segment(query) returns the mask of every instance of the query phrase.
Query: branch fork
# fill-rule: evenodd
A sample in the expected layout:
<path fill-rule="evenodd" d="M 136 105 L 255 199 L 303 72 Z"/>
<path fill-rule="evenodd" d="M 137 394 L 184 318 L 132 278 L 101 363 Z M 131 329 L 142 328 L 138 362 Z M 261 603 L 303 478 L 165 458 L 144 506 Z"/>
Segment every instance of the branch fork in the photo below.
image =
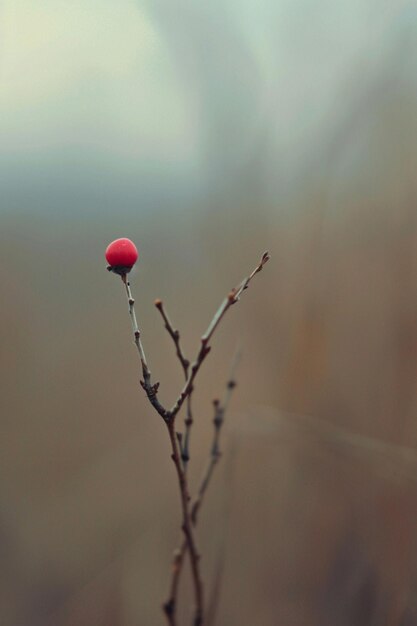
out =
<path fill-rule="evenodd" d="M 238 285 L 230 291 L 217 310 L 201 339 L 199 350 L 193 362 L 186 357 L 181 345 L 180 333 L 172 324 L 162 301 L 158 298 L 154 303 L 174 344 L 176 355 L 183 371 L 185 382 L 171 408 L 167 408 L 158 400 L 159 382 L 152 382 L 152 377 L 143 346 L 135 310 L 135 303 L 127 276 L 128 271 L 118 270 L 125 288 L 134 341 L 140 359 L 143 379 L 139 381 L 150 403 L 163 420 L 167 428 L 171 447 L 171 457 L 174 463 L 178 480 L 182 513 L 182 521 L 181 526 L 183 538 L 179 548 L 174 552 L 169 597 L 162 607 L 169 626 L 177 626 L 177 603 L 179 582 L 186 553 L 189 554 L 193 584 L 195 605 L 192 626 L 204 626 L 204 597 L 200 563 L 200 556 L 195 539 L 195 528 L 202 503 L 216 465 L 221 457 L 220 436 L 230 398 L 236 385 L 235 371 L 239 355 L 235 356 L 226 386 L 223 400 L 215 399 L 213 403 L 213 437 L 206 467 L 203 473 L 197 493 L 192 500 L 189 494 L 187 471 L 190 455 L 190 439 L 191 429 L 194 421 L 191 401 L 196 377 L 211 349 L 210 342 L 218 326 L 230 307 L 238 302 L 243 292 L 247 289 L 255 275 L 261 271 L 271 256 L 266 251 L 252 272 Z M 176 430 L 176 418 L 184 403 L 186 403 L 185 429 L 183 433 Z"/>

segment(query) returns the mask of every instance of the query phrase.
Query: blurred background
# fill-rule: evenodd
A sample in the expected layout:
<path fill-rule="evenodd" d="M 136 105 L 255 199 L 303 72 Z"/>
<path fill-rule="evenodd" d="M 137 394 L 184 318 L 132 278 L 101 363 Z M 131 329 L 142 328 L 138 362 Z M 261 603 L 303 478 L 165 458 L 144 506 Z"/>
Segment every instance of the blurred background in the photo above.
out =
<path fill-rule="evenodd" d="M 177 489 L 165 429 L 139 389 L 139 371 L 121 282 L 105 271 L 104 249 L 111 240 L 124 235 L 136 241 L 141 259 L 131 276 L 145 348 L 164 403 L 171 404 L 182 381 L 181 371 L 152 300 L 162 297 L 190 356 L 198 350 L 199 338 L 224 295 L 254 267 L 264 249 L 270 249 L 272 260 L 222 324 L 196 387 L 190 473 L 193 490 L 206 461 L 211 439 L 212 398 L 222 393 L 237 342 L 244 346 L 236 390 L 225 427 L 222 459 L 205 502 L 198 533 L 207 597 L 220 585 L 216 626 L 416 626 L 417 620 L 417 11 L 415 3 L 398 0 L 239 0 L 145 0 L 2 0 L 0 7 L 0 276 L 1 283 L 0 620 L 2 626 L 154 626 L 165 623 L 160 606 L 168 591 L 172 550 L 177 543 L 180 517 Z M 191 623 L 188 569 L 181 590 L 181 624 Z"/>

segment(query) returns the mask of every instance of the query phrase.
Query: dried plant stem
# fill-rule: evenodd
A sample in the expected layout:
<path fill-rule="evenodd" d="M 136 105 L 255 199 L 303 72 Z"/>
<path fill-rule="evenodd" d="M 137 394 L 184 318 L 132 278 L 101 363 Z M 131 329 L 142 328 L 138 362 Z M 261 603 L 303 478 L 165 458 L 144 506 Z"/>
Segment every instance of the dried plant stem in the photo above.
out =
<path fill-rule="evenodd" d="M 190 362 L 185 356 L 180 341 L 180 335 L 179 330 L 175 329 L 161 300 L 159 298 L 154 302 L 156 307 L 160 313 L 167 331 L 173 340 L 175 347 L 177 356 L 183 370 L 186 382 L 187 381 L 189 372 Z M 185 473 L 190 459 L 189 445 L 190 439 L 190 432 L 193 422 L 193 416 L 191 400 L 192 396 L 192 388 L 187 396 L 186 407 L 185 430 L 183 439 L 181 441 L 181 455 Z"/>
<path fill-rule="evenodd" d="M 157 398 L 157 394 L 159 386 L 158 382 L 153 384 L 151 378 L 151 372 L 148 366 L 143 346 L 141 340 L 141 334 L 138 325 L 134 305 L 135 303 L 126 274 L 122 274 L 121 277 L 126 290 L 131 321 L 134 338 L 134 342 L 137 348 L 141 362 L 143 378 L 140 382 L 150 402 L 162 418 L 166 421 L 168 417 L 166 409 L 162 405 Z"/>
<path fill-rule="evenodd" d="M 194 419 L 193 420 L 192 401 L 192 397 L 191 392 L 187 398 L 186 410 L 185 427 L 184 438 L 182 446 L 182 458 L 184 466 L 184 469 L 186 472 L 190 458 L 190 450 L 189 452 L 190 444 L 190 439 L 191 429 Z"/>
<path fill-rule="evenodd" d="M 237 351 L 231 369 L 224 396 L 223 402 L 220 403 L 217 399 L 213 401 L 214 413 L 213 424 L 214 428 L 209 460 L 203 474 L 197 494 L 192 503 L 191 508 L 191 519 L 193 526 L 197 526 L 198 514 L 203 502 L 204 496 L 211 480 L 212 475 L 216 465 L 221 455 L 219 444 L 221 431 L 224 420 L 224 416 L 229 404 L 231 395 L 236 385 L 235 376 L 235 372 L 240 356 L 240 351 Z M 174 622 L 169 622 L 170 626 L 175 626 L 175 609 L 177 602 L 179 583 L 182 571 L 185 556 L 188 546 L 186 538 L 182 543 L 179 549 L 174 552 L 172 567 L 172 575 L 170 587 L 169 598 L 164 606 L 173 608 Z"/>
<path fill-rule="evenodd" d="M 174 419 L 169 419 L 166 410 L 157 398 L 158 383 L 152 384 L 151 374 L 141 340 L 141 336 L 134 306 L 135 302 L 126 275 L 121 276 L 126 290 L 134 339 L 139 355 L 142 367 L 143 379 L 141 383 L 151 403 L 163 418 L 167 426 L 172 450 L 171 456 L 176 468 L 179 484 L 182 512 L 182 527 L 187 547 L 189 551 L 196 604 L 194 617 L 193 626 L 203 626 L 203 589 L 199 565 L 199 557 L 193 533 L 189 503 L 190 497 L 188 491 L 187 481 L 181 458 L 181 453 L 179 449 Z M 164 609 L 170 624 L 175 625 L 175 611 L 165 604 Z M 180 348 L 178 334 L 177 351 L 185 370 L 188 366 Z"/>
<path fill-rule="evenodd" d="M 180 335 L 179 330 L 175 329 L 169 318 L 162 301 L 163 300 L 157 299 L 154 304 L 160 313 L 167 331 L 171 337 L 174 343 L 176 349 L 176 353 L 179 360 L 186 376 L 188 376 L 188 370 L 190 363 L 188 359 L 185 356 L 182 349 L 180 341 Z"/>
<path fill-rule="evenodd" d="M 210 459 L 205 471 L 196 497 L 190 507 L 186 470 L 189 457 L 189 446 L 190 432 L 193 421 L 191 401 L 195 378 L 211 348 L 209 343 L 216 329 L 229 308 L 239 300 L 241 295 L 248 287 L 254 276 L 260 271 L 269 259 L 269 253 L 265 252 L 255 269 L 236 287 L 232 289 L 215 314 L 206 331 L 201 338 L 201 344 L 196 358 L 192 364 L 186 358 L 181 348 L 179 332 L 173 327 L 160 300 L 155 303 L 175 344 L 177 356 L 181 364 L 185 378 L 185 384 L 171 409 L 166 409 L 158 399 L 159 382 L 153 383 L 143 346 L 134 306 L 135 302 L 126 273 L 120 273 L 126 291 L 134 339 L 141 363 L 143 378 L 140 382 L 151 404 L 167 425 L 172 452 L 171 456 L 177 472 L 180 493 L 182 513 L 182 528 L 184 540 L 174 559 L 170 598 L 163 606 L 170 626 L 176 626 L 176 609 L 178 584 L 185 554 L 188 549 L 190 558 L 195 600 L 195 609 L 192 626 L 204 626 L 204 605 L 203 588 L 200 570 L 200 560 L 194 536 L 194 530 L 201 505 L 215 466 L 220 456 L 219 445 L 219 438 L 225 410 L 235 383 L 233 377 L 229 379 L 224 402 L 215 402 L 214 433 Z M 185 435 L 176 432 L 175 419 L 186 400 L 187 406 L 187 414 L 185 422 Z"/>
<path fill-rule="evenodd" d="M 203 622 L 203 587 L 200 574 L 199 562 L 200 558 L 195 543 L 189 504 L 190 497 L 188 491 L 186 475 L 182 466 L 175 428 L 174 421 L 170 421 L 167 425 L 172 449 L 172 457 L 177 473 L 180 489 L 183 519 L 182 520 L 182 530 L 185 537 L 184 542 L 189 551 L 194 588 L 196 605 L 193 621 L 193 626 L 202 626 Z M 164 610 L 168 618 L 169 624 L 175 625 L 176 613 L 175 598 L 170 600 L 164 604 Z"/>
<path fill-rule="evenodd" d="M 231 396 L 236 385 L 235 374 L 238 363 L 240 359 L 240 350 L 238 350 L 233 360 L 222 403 L 217 399 L 213 400 L 214 411 L 213 426 L 214 426 L 210 457 L 203 475 L 198 492 L 192 504 L 191 511 L 191 519 L 194 525 L 196 525 L 199 511 L 203 501 L 204 496 L 211 479 L 215 467 L 221 455 L 219 443 L 220 443 L 220 436 L 225 414 L 229 405 Z"/>
<path fill-rule="evenodd" d="M 201 338 L 201 344 L 200 349 L 195 360 L 190 367 L 187 380 L 179 396 L 169 412 L 171 417 L 175 417 L 181 408 L 186 398 L 192 391 L 195 378 L 200 368 L 211 348 L 208 344 L 220 322 L 230 307 L 238 301 L 244 290 L 248 288 L 251 281 L 256 274 L 262 270 L 264 266 L 270 258 L 269 252 L 265 252 L 262 256 L 260 261 L 250 275 L 246 278 L 236 287 L 232 289 L 224 300 L 215 314 L 206 331 Z"/>

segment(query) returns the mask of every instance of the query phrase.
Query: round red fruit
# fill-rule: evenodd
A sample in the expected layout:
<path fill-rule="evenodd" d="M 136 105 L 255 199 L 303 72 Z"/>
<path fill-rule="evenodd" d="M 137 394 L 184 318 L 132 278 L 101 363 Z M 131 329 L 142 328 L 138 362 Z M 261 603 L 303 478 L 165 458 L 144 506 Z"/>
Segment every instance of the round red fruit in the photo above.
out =
<path fill-rule="evenodd" d="M 106 250 L 105 255 L 107 261 L 111 269 L 118 270 L 130 271 L 138 258 L 138 252 L 134 243 L 130 240 L 126 238 L 119 238 L 109 244 Z"/>

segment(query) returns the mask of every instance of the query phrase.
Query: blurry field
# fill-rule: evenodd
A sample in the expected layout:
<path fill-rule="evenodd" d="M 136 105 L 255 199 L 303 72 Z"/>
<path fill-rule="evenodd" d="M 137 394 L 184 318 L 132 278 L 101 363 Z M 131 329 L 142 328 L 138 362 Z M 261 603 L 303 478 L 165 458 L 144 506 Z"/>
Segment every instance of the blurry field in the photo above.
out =
<path fill-rule="evenodd" d="M 328 30 L 312 14 L 310 26 L 284 2 L 275 14 L 269 2 L 262 3 L 262 25 L 270 23 L 268 55 L 255 45 L 263 31 L 253 28 L 251 45 L 237 25 L 258 15 L 249 1 L 236 19 L 234 4 L 226 3 L 222 21 L 216 4 L 204 10 L 191 2 L 177 3 L 184 20 L 176 20 L 170 5 L 160 1 L 139 8 L 163 44 L 160 65 L 150 67 L 152 98 L 161 98 L 153 123 L 142 136 L 141 123 L 154 109 L 144 104 L 135 118 L 136 87 L 142 93 L 140 56 L 119 76 L 120 59 L 106 72 L 92 64 L 88 81 L 38 95 L 18 108 L 13 99 L 27 83 L 11 81 L 13 49 L 7 46 L 1 85 L 11 88 L 2 99 L 0 274 L 1 391 L 0 484 L 0 626 L 154 626 L 165 623 L 159 606 L 167 594 L 171 553 L 178 541 L 179 513 L 178 495 L 165 429 L 148 405 L 139 384 L 139 371 L 122 284 L 105 270 L 104 250 L 110 240 L 125 235 L 137 242 L 141 258 L 131 277 L 145 347 L 163 402 L 173 401 L 183 376 L 152 301 L 162 297 L 190 355 L 197 351 L 199 338 L 225 294 L 253 268 L 264 250 L 270 249 L 271 261 L 224 320 L 196 386 L 190 469 L 194 488 L 206 461 L 211 439 L 212 398 L 221 394 L 237 342 L 242 342 L 243 357 L 223 439 L 224 454 L 203 507 L 198 534 L 207 597 L 222 572 L 216 626 L 417 626 L 417 162 L 416 15 L 407 4 L 353 3 L 351 11 L 324 3 L 320 15 L 329 16 Z M 135 5 L 116 17 L 106 1 L 106 37 L 115 31 L 115 42 Z M 14 18 L 6 10 L 5 33 L 17 33 L 32 9 L 21 0 Z M 185 575 L 179 614 L 189 623 L 190 589 Z M 275 53 L 271 46 L 275 27 L 283 38 Z M 172 89 L 171 122 L 162 115 Z M 121 104 L 109 98 L 116 80 Z M 43 11 L 55 23 L 51 6 L 45 1 Z M 299 51 L 290 34 L 304 41 Z M 42 36 L 33 48 L 43 51 Z M 69 10 L 63 2 L 55 15 Z M 94 58 L 94 45 L 84 58 Z"/>

